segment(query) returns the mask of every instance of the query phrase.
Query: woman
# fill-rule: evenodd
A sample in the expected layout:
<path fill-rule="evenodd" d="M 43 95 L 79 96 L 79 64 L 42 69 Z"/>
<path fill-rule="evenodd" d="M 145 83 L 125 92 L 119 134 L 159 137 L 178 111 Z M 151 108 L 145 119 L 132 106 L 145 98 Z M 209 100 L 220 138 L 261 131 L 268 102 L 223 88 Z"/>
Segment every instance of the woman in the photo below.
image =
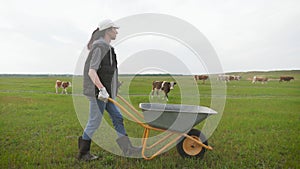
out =
<path fill-rule="evenodd" d="M 114 24 L 111 20 L 107 19 L 100 22 L 98 28 L 93 33 L 88 45 L 90 52 L 85 63 L 83 85 L 84 95 L 86 95 L 90 104 L 90 110 L 89 119 L 82 136 L 80 136 L 78 141 L 79 149 L 78 159 L 87 160 L 87 161 L 97 159 L 97 156 L 90 154 L 90 150 L 91 138 L 100 125 L 104 110 L 107 110 L 112 120 L 113 124 L 118 136 L 117 142 L 125 156 L 130 156 L 141 152 L 141 148 L 133 147 L 127 135 L 124 127 L 123 118 L 118 108 L 112 103 L 107 101 L 110 96 L 113 100 L 116 96 L 117 92 L 117 86 L 118 72 L 116 55 L 114 49 L 110 44 L 111 40 L 115 40 L 118 33 L 116 29 L 120 28 Z"/>

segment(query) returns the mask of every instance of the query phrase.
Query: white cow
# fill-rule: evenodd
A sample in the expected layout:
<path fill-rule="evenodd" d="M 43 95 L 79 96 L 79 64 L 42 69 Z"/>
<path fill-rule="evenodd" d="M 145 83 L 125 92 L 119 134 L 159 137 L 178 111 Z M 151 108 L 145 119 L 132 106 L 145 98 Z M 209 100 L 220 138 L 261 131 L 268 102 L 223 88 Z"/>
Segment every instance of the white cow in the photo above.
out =
<path fill-rule="evenodd" d="M 258 81 L 262 83 L 262 84 L 267 83 L 268 79 L 269 78 L 264 77 L 260 77 L 254 76 L 252 80 L 252 84 L 254 84 Z"/>

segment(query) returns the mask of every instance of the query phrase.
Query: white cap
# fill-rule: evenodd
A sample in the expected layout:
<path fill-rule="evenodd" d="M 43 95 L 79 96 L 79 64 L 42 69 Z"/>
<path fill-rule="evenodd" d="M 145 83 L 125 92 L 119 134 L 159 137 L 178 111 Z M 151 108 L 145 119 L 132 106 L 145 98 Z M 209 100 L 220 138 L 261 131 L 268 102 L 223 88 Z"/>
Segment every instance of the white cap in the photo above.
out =
<path fill-rule="evenodd" d="M 116 23 L 111 22 L 113 21 L 109 19 L 106 19 L 102 21 L 98 24 L 99 31 L 105 30 L 105 29 L 113 27 L 115 28 L 119 28 L 120 27 L 115 24 Z"/>

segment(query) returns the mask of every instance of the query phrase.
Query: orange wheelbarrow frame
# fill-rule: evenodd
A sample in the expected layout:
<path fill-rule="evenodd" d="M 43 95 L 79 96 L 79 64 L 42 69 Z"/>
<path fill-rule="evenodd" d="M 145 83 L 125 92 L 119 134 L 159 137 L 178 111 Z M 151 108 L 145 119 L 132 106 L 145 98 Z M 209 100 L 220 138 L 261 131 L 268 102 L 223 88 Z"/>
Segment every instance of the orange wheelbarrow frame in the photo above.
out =
<path fill-rule="evenodd" d="M 118 107 L 120 108 L 122 112 L 123 112 L 131 118 L 137 123 L 144 128 L 144 130 L 142 140 L 142 157 L 147 160 L 150 160 L 162 153 L 162 152 L 168 148 L 178 140 L 182 137 L 185 137 L 191 141 L 206 149 L 210 150 L 214 149 L 210 146 L 206 145 L 205 144 L 201 142 L 201 140 L 188 135 L 189 134 L 173 131 L 171 131 L 159 128 L 153 127 L 149 125 L 144 123 L 126 109 L 119 103 L 113 99 L 109 98 L 108 100 L 113 103 Z M 147 140 L 149 136 L 150 130 L 158 131 L 162 132 L 166 132 L 170 133 L 168 134 L 151 145 L 147 147 Z M 149 157 L 146 156 L 145 153 L 146 150 L 149 150 L 164 142 L 173 135 L 177 135 L 177 136 L 164 146 L 157 151 L 152 155 Z M 138 116 L 143 119 L 144 119 L 144 117 L 142 113 L 141 113 L 137 110 L 122 97 L 120 95 L 116 96 L 123 102 Z"/>

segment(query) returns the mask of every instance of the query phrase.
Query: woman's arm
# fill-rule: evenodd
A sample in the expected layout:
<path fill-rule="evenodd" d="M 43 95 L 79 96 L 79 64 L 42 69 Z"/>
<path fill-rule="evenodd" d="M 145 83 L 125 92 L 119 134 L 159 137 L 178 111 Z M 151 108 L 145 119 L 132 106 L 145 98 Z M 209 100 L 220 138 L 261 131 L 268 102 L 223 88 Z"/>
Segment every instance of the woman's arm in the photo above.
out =
<path fill-rule="evenodd" d="M 99 78 L 95 69 L 89 69 L 89 70 L 88 74 L 92 81 L 97 87 L 99 89 L 103 87 L 104 87 Z"/>

